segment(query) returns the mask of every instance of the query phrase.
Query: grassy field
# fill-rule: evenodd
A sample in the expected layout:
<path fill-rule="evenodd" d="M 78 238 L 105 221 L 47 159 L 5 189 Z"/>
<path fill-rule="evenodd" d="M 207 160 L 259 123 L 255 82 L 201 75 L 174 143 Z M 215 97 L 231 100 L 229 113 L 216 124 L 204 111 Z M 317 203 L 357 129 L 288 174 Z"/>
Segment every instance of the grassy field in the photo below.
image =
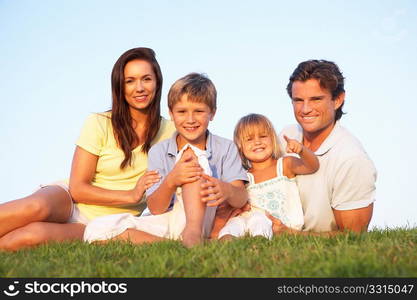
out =
<path fill-rule="evenodd" d="M 376 229 L 364 234 L 347 234 L 329 238 L 321 237 L 284 235 L 275 237 L 271 241 L 261 238 L 244 238 L 225 243 L 214 241 L 188 250 L 178 242 L 170 241 L 140 246 L 136 246 L 126 243 L 114 242 L 107 245 L 89 245 L 81 242 L 55 243 L 28 250 L 24 250 L 13 253 L 0 252 L 0 277 L 116 277 L 282 277 L 417 277 L 417 228 L 400 228 L 387 230 Z"/>

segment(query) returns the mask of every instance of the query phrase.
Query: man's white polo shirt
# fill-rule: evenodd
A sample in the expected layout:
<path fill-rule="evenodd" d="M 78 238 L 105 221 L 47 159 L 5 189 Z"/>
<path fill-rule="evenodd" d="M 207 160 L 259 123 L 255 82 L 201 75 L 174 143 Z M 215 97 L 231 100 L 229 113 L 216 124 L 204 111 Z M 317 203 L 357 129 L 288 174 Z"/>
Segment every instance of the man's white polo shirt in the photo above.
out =
<path fill-rule="evenodd" d="M 368 156 L 358 139 L 353 136 L 349 131 L 342 127 L 338 120 L 330 134 L 315 153 L 319 159 L 320 165 L 319 170 L 313 174 L 296 176 L 303 208 L 305 226 L 303 230 L 308 231 L 321 232 L 338 230 L 332 209 L 341 210 L 351 210 L 366 207 L 370 204 L 375 201 L 375 184 L 377 172 L 373 163 Z M 280 134 L 280 140 L 284 153 L 286 148 L 286 143 L 283 137 L 284 134 L 290 138 L 303 142 L 302 129 L 298 124 L 286 127 Z"/>

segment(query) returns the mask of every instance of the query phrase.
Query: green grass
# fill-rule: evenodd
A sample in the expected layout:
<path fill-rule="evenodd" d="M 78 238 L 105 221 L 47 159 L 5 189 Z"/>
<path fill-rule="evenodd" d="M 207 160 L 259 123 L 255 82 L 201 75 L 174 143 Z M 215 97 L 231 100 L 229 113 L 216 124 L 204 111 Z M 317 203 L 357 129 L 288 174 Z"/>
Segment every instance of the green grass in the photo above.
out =
<path fill-rule="evenodd" d="M 376 229 L 364 234 L 347 234 L 329 238 L 322 237 L 285 235 L 275 237 L 270 241 L 259 237 L 253 238 L 247 237 L 229 242 L 221 242 L 215 241 L 189 249 L 184 248 L 179 242 L 169 241 L 137 246 L 126 243 L 115 242 L 105 245 L 91 245 L 80 242 L 54 243 L 12 253 L 0 252 L 0 277 L 178 277 L 417 277 L 417 228 L 399 228 L 395 229 Z"/>

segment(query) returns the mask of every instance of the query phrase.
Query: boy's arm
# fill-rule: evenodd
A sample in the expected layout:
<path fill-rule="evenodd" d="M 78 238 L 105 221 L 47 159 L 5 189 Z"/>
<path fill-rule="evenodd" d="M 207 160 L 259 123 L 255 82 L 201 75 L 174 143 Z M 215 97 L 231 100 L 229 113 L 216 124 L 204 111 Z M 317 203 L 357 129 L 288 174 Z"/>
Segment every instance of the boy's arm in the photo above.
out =
<path fill-rule="evenodd" d="M 213 177 L 203 174 L 201 176 L 207 181 L 201 185 L 201 194 L 203 202 L 207 203 L 207 206 L 215 206 L 219 205 L 224 202 L 227 201 L 229 205 L 236 208 L 240 208 L 244 206 L 247 202 L 248 198 L 247 192 L 243 180 L 236 180 L 229 183 L 225 182 Z"/>
<path fill-rule="evenodd" d="M 147 205 L 150 211 L 153 215 L 160 214 L 164 213 L 168 209 L 171 202 L 172 197 L 176 190 L 176 186 L 172 186 L 169 181 L 168 176 L 167 176 L 153 193 L 147 197 Z"/>
<path fill-rule="evenodd" d="M 227 146 L 226 150 L 223 150 L 221 171 L 218 173 L 222 175 L 219 179 L 203 174 L 202 176 L 205 181 L 201 186 L 201 195 L 202 201 L 207 203 L 207 206 L 216 206 L 226 201 L 231 206 L 235 208 L 241 208 L 247 203 L 248 195 L 245 186 L 245 180 L 247 180 L 247 175 L 242 166 L 242 163 L 236 146 L 231 140 Z"/>
<path fill-rule="evenodd" d="M 237 180 L 229 183 L 221 182 L 224 184 L 229 187 L 230 191 L 229 190 L 229 195 L 226 199 L 226 200 L 232 207 L 239 208 L 243 207 L 247 202 L 248 198 L 247 190 L 246 189 L 243 181 L 241 180 Z"/>
<path fill-rule="evenodd" d="M 202 169 L 198 163 L 194 159 L 191 153 L 184 153 L 180 160 L 176 163 L 174 167 L 165 177 L 159 186 L 156 187 L 153 191 L 149 191 L 147 198 L 147 204 L 149 209 L 152 214 L 161 214 L 166 212 L 170 205 L 172 197 L 176 190 L 176 188 L 184 184 L 193 182 L 199 179 L 202 173 Z M 151 157 L 150 153 L 149 157 Z"/>

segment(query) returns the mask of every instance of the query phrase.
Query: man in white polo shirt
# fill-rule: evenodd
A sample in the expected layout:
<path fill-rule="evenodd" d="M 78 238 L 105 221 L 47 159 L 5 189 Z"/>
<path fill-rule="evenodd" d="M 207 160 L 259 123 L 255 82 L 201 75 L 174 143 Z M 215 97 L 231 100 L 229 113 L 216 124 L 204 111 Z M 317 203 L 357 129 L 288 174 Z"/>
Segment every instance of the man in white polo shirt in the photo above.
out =
<path fill-rule="evenodd" d="M 304 213 L 304 226 L 303 231 L 314 232 L 333 232 L 347 230 L 359 232 L 366 231 L 371 220 L 375 193 L 376 169 L 361 144 L 349 131 L 342 127 L 339 121 L 343 114 L 342 108 L 345 101 L 344 78 L 336 63 L 323 60 L 309 60 L 299 64 L 291 76 L 286 90 L 292 100 L 294 114 L 298 124 L 287 127 L 280 134 L 282 145 L 282 149 L 286 149 L 285 139 L 282 138 L 284 134 L 290 138 L 296 139 L 301 142 L 318 156 L 320 167 L 316 173 L 305 175 L 298 175 L 297 180 Z M 277 234 L 288 229 L 278 220 L 274 218 L 274 232 Z"/>
<path fill-rule="evenodd" d="M 309 60 L 299 64 L 291 76 L 286 89 L 292 101 L 294 114 L 298 124 L 286 127 L 280 134 L 282 149 L 286 150 L 286 142 L 283 135 L 299 141 L 314 152 L 318 157 L 320 164 L 319 170 L 313 174 L 296 176 L 304 215 L 304 225 L 302 231 L 296 232 L 300 234 L 323 233 L 332 234 L 346 230 L 358 232 L 366 231 L 371 220 L 375 198 L 375 184 L 377 173 L 373 163 L 370 159 L 359 141 L 346 129 L 342 127 L 339 121 L 343 114 L 342 108 L 345 101 L 344 78 L 336 63 L 323 60 Z M 223 227 L 232 214 L 239 214 L 228 207 L 221 207 L 217 212 L 214 226 L 211 237 L 216 238 L 219 230 Z M 282 224 L 280 220 L 271 217 L 274 234 L 279 234 L 283 232 L 295 232 Z"/>

